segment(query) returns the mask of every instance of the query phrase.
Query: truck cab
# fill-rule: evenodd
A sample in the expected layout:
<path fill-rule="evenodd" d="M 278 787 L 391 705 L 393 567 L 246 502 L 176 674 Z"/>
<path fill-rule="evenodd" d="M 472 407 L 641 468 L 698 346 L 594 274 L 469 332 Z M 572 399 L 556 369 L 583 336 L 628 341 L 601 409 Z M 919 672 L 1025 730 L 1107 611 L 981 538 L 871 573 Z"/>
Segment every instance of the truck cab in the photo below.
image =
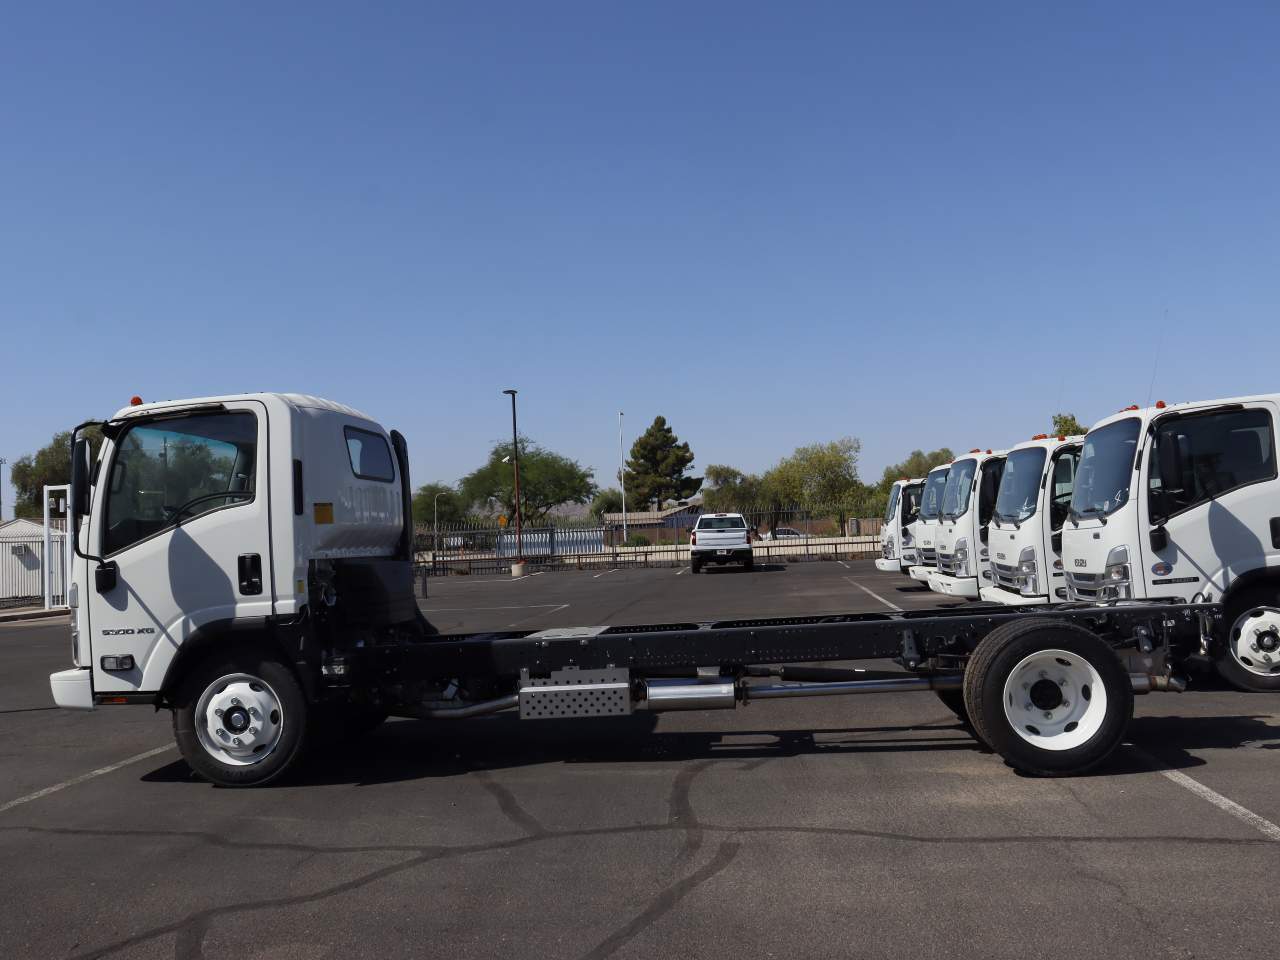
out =
<path fill-rule="evenodd" d="M 1061 529 L 1067 518 L 1083 437 L 1040 435 L 1009 450 L 1005 463 L 988 532 L 989 565 L 980 592 L 981 600 L 1008 605 L 1044 604 L 1067 598 L 1063 568 Z"/>
<path fill-rule="evenodd" d="M 891 488 L 883 526 L 881 530 L 881 557 L 875 560 L 877 569 L 886 572 L 899 572 L 906 573 L 915 561 L 916 556 L 913 538 L 913 529 L 918 517 L 921 494 L 924 487 L 925 480 L 904 478 L 894 482 Z"/>
<path fill-rule="evenodd" d="M 138 400 L 101 424 L 104 439 L 95 465 L 83 438 L 74 443 L 71 500 L 77 521 L 70 589 L 73 668 L 50 677 L 56 703 L 88 710 L 103 703 L 188 705 L 185 756 L 233 770 L 271 764 L 270 754 L 297 749 L 296 730 L 286 735 L 280 716 L 300 708 L 291 697 L 297 687 L 318 698 L 327 678 L 342 675 L 342 648 L 401 633 L 422 635 L 429 629 L 418 610 L 413 590 L 407 449 L 402 438 L 354 409 L 307 395 L 261 393 L 146 404 Z M 246 650 L 277 665 L 260 673 L 222 665 L 223 651 Z"/>
<path fill-rule="evenodd" d="M 980 571 L 987 567 L 987 535 L 1005 458 L 1003 451 L 973 449 L 968 455 L 953 462 L 943 492 L 938 525 L 934 539 L 937 553 L 937 565 L 927 578 L 931 590 L 944 595 L 974 599 L 979 598 Z"/>
<path fill-rule="evenodd" d="M 1068 598 L 1085 601 L 1173 598 L 1223 603 L 1223 628 L 1203 644 L 1220 672 L 1230 683 L 1245 690 L 1280 690 L 1280 483 L 1277 479 L 1276 436 L 1280 395 L 1127 408 L 1097 423 L 1084 439 L 1068 520 L 1061 531 Z"/>
<path fill-rule="evenodd" d="M 950 464 L 938 466 L 928 472 L 922 491 L 919 512 L 915 523 L 913 536 L 917 563 L 908 568 L 908 575 L 916 581 L 927 584 L 930 573 L 937 565 L 935 541 L 943 495 L 950 469 Z"/>

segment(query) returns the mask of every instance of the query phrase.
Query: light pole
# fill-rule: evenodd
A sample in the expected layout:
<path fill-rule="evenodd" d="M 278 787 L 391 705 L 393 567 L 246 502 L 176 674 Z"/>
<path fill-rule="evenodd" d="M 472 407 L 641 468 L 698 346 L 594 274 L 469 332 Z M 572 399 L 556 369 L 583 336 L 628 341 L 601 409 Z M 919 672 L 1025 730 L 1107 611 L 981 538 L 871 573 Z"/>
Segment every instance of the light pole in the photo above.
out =
<path fill-rule="evenodd" d="M 438 498 L 446 493 L 446 491 L 441 491 L 433 496 L 433 561 L 439 549 L 438 536 Z"/>
<path fill-rule="evenodd" d="M 620 472 L 619 477 L 621 486 L 624 546 L 628 538 L 625 481 L 625 461 L 623 439 L 623 412 L 619 410 L 619 438 Z"/>
<path fill-rule="evenodd" d="M 517 389 L 507 389 L 502 393 L 511 396 L 513 440 L 514 497 L 515 501 L 517 548 L 517 563 L 523 563 L 522 535 L 522 521 L 519 472 L 519 461 L 516 404 Z"/>
<path fill-rule="evenodd" d="M 0 477 L 0 522 L 3 522 L 3 484 L 2 477 Z M 3 471 L 3 467 L 9 462 L 4 457 L 0 457 L 0 475 Z"/>

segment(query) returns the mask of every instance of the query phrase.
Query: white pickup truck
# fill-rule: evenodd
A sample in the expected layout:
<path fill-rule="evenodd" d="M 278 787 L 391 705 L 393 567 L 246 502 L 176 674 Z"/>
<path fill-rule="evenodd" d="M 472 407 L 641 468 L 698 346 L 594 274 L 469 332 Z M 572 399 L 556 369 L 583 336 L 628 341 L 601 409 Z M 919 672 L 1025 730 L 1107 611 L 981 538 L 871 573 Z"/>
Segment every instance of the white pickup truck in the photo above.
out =
<path fill-rule="evenodd" d="M 730 513 L 703 514 L 698 520 L 690 535 L 690 561 L 692 573 L 698 573 L 704 564 L 742 563 L 746 570 L 753 569 L 753 554 L 748 526 L 742 514 Z"/>

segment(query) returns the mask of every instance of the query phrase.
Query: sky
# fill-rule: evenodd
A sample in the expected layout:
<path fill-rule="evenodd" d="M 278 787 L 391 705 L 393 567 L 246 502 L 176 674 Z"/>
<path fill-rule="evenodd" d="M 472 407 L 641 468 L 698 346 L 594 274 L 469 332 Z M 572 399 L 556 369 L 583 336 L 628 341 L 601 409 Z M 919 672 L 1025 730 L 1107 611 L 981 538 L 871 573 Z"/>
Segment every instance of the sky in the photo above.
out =
<path fill-rule="evenodd" d="M 83 419 L 110 415 L 136 393 L 149 400 L 264 390 L 311 392 L 353 405 L 409 438 L 414 482 L 456 481 L 510 431 L 508 387 L 518 388 L 521 432 L 612 479 L 618 460 L 617 411 L 624 410 L 627 444 L 659 413 L 696 452 L 695 471 L 713 462 L 761 471 L 799 445 L 851 435 L 862 440 L 861 473 L 869 480 L 916 448 L 1008 446 L 1047 428 L 1053 411 L 1071 411 L 1087 424 L 1129 404 L 1277 391 L 1280 347 L 1280 6 L 1273 3 L 1008 4 L 667 2 L 326 4 L 13 4 L 0 34 L 0 456 L 13 460 Z M 4 472 L 5 516 L 14 501 Z"/>

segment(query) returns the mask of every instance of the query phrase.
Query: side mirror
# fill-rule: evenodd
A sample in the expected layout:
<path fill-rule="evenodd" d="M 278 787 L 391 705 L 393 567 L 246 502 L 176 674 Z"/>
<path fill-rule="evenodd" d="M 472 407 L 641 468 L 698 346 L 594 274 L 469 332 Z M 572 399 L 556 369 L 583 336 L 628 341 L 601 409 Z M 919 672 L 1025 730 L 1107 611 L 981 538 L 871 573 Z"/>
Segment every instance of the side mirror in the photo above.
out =
<path fill-rule="evenodd" d="M 1162 525 L 1151 528 L 1149 535 L 1150 545 L 1153 552 L 1159 553 L 1167 549 L 1169 542 L 1167 529 Z"/>
<path fill-rule="evenodd" d="M 71 506 L 74 516 L 79 517 L 87 516 L 90 508 L 90 473 L 91 469 L 90 458 L 91 454 L 89 441 L 83 437 L 75 441 L 72 452 L 71 489 Z"/>

